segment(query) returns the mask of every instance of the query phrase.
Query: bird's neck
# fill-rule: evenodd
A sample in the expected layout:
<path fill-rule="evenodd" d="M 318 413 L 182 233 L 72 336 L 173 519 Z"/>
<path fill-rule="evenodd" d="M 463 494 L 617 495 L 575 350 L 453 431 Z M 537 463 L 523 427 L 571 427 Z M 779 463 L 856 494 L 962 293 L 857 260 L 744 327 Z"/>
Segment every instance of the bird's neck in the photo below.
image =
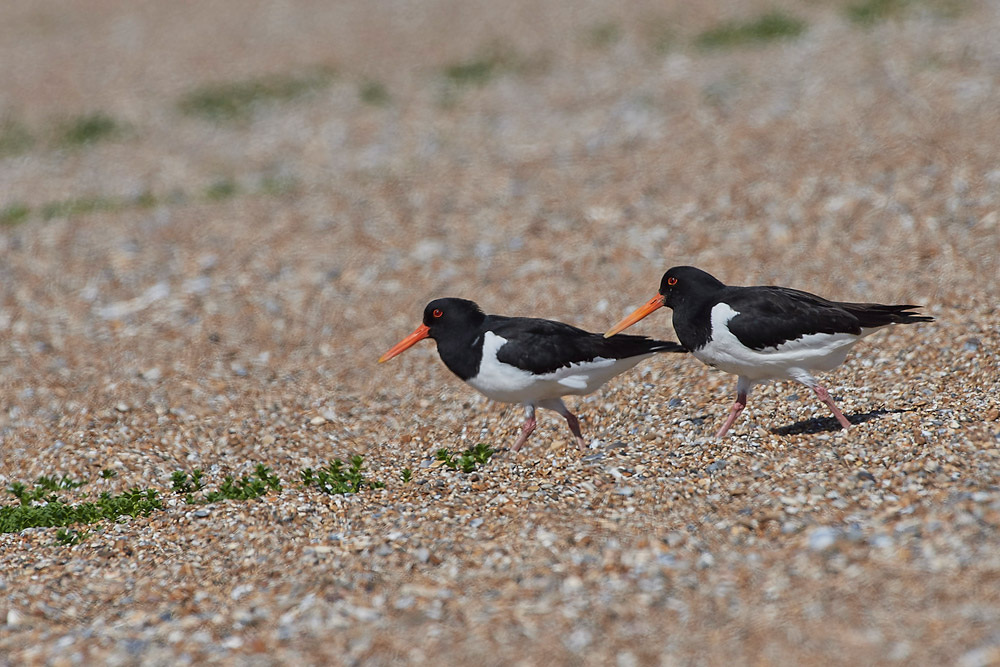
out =
<path fill-rule="evenodd" d="M 462 380 L 466 380 L 478 374 L 482 355 L 484 331 L 479 327 L 450 331 L 435 337 L 439 355 L 447 367 Z"/>
<path fill-rule="evenodd" d="M 707 295 L 700 298 L 688 298 L 673 304 L 673 311 L 672 322 L 679 342 L 689 350 L 698 350 L 711 340 L 711 313 L 714 301 L 711 295 Z"/>

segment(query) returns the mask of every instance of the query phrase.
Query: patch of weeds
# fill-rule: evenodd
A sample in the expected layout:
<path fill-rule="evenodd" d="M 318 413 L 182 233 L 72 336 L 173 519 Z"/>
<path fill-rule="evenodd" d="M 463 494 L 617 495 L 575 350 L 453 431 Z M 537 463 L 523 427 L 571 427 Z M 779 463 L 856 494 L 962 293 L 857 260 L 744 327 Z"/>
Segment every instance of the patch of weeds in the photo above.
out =
<path fill-rule="evenodd" d="M 163 508 L 155 490 L 132 489 L 115 497 L 108 493 L 102 493 L 97 502 L 88 502 L 72 505 L 59 499 L 53 490 L 75 488 L 83 483 L 65 477 L 61 480 L 46 478 L 46 483 L 36 482 L 31 491 L 22 483 L 13 483 L 8 490 L 22 502 L 18 505 L 0 507 L 0 532 L 17 532 L 32 527 L 61 527 L 77 524 L 89 524 L 106 519 L 114 520 L 124 516 L 146 515 Z"/>
<path fill-rule="evenodd" d="M 436 459 L 442 461 L 446 467 L 452 470 L 460 470 L 466 473 L 472 472 L 478 466 L 485 466 L 495 451 L 490 447 L 484 443 L 480 443 L 462 452 L 457 458 L 446 448 L 439 449 L 436 453 Z"/>
<path fill-rule="evenodd" d="M 218 122 L 226 121 L 247 120 L 261 105 L 291 101 L 329 85 L 334 73 L 331 68 L 316 68 L 299 75 L 278 74 L 225 83 L 210 83 L 195 89 L 182 97 L 178 103 L 178 108 L 183 114 Z"/>
<path fill-rule="evenodd" d="M 606 22 L 593 25 L 587 32 L 587 44 L 593 48 L 600 49 L 606 49 L 618 42 L 621 36 L 621 31 L 618 25 L 612 22 Z"/>
<path fill-rule="evenodd" d="M 237 183 L 231 179 L 221 179 L 211 184 L 205 191 L 205 197 L 212 201 L 221 201 L 235 196 L 239 190 Z"/>
<path fill-rule="evenodd" d="M 179 471 L 175 471 L 171 476 L 172 490 L 177 493 L 181 493 L 189 495 L 204 489 L 203 472 L 201 469 L 195 469 L 190 473 Z"/>
<path fill-rule="evenodd" d="M 350 465 L 345 469 L 343 460 L 336 459 L 325 468 L 321 468 L 315 471 L 310 468 L 303 469 L 300 473 L 303 486 L 307 487 L 313 486 L 325 493 L 332 495 L 338 494 L 357 493 L 365 487 L 372 489 L 383 488 L 383 483 L 366 479 L 364 473 L 363 457 L 355 454 L 350 460 Z"/>
<path fill-rule="evenodd" d="M 485 50 L 480 56 L 464 62 L 456 63 L 445 67 L 442 72 L 445 79 L 448 83 L 456 87 L 484 86 L 505 70 L 514 69 L 516 58 L 510 51 L 499 46 L 494 46 Z"/>
<path fill-rule="evenodd" d="M 908 4 L 910 4 L 910 0 L 862 0 L 846 7 L 845 12 L 850 21 L 858 25 L 869 26 L 897 15 L 901 14 Z"/>
<path fill-rule="evenodd" d="M 43 205 L 40 211 L 42 218 L 46 220 L 62 217 L 70 217 L 100 211 L 114 211 L 122 208 L 122 203 L 116 199 L 100 196 L 93 196 L 59 201 L 49 202 Z"/>
<path fill-rule="evenodd" d="M 373 80 L 366 80 L 359 86 L 359 97 L 363 103 L 374 106 L 385 106 L 389 104 L 390 100 L 390 96 L 386 87 L 381 82 Z"/>
<path fill-rule="evenodd" d="M 65 474 L 60 478 L 42 475 L 35 481 L 30 489 L 24 484 L 20 482 L 13 482 L 7 490 L 12 495 L 16 497 L 22 505 L 29 505 L 34 502 L 44 499 L 54 500 L 58 498 L 54 493 L 58 491 L 76 489 L 86 484 L 88 480 L 75 480 Z"/>
<path fill-rule="evenodd" d="M 886 20 L 901 16 L 910 9 L 923 10 L 936 17 L 950 19 L 957 18 L 969 5 L 959 0 L 861 0 L 846 6 L 844 11 L 849 20 L 855 24 L 867 27 Z"/>
<path fill-rule="evenodd" d="M 236 481 L 232 476 L 227 475 L 218 490 L 206 493 L 204 497 L 206 502 L 210 503 L 225 499 L 240 500 L 248 500 L 262 496 L 272 490 L 281 493 L 282 487 L 279 478 L 266 466 L 258 463 L 253 473 L 249 476 L 245 476 Z"/>
<path fill-rule="evenodd" d="M 495 75 L 499 65 L 499 60 L 491 58 L 481 58 L 451 65 L 445 68 L 444 75 L 449 82 L 457 86 L 465 86 L 469 85 L 482 86 L 489 82 Z"/>
<path fill-rule="evenodd" d="M 8 117 L 0 121 L 0 157 L 7 156 L 17 155 L 27 151 L 35 144 L 35 138 L 24 124 L 14 118 Z"/>
<path fill-rule="evenodd" d="M 102 479 L 112 479 L 117 477 L 117 472 L 113 470 L 109 469 L 102 469 L 99 474 Z"/>
<path fill-rule="evenodd" d="M 412 471 L 409 467 L 402 469 L 401 476 L 401 481 L 404 483 L 409 483 L 412 478 Z"/>
<path fill-rule="evenodd" d="M 145 190 L 132 199 L 131 204 L 136 207 L 141 208 L 151 208 L 157 205 L 159 201 L 155 194 L 148 190 Z"/>
<path fill-rule="evenodd" d="M 79 531 L 70 529 L 60 528 L 56 533 L 55 537 L 56 543 L 66 546 L 78 545 L 90 535 L 90 531 Z"/>
<path fill-rule="evenodd" d="M 763 15 L 756 19 L 748 22 L 727 22 L 700 34 L 695 41 L 697 47 L 707 50 L 729 48 L 770 42 L 775 40 L 795 37 L 803 33 L 807 26 L 805 22 L 798 18 L 779 11 L 774 11 Z"/>
<path fill-rule="evenodd" d="M 72 119 L 63 125 L 59 132 L 59 141 L 61 145 L 72 147 L 88 145 L 120 135 L 124 131 L 124 126 L 112 116 L 102 112 L 95 112 Z"/>
<path fill-rule="evenodd" d="M 24 222 L 30 214 L 30 208 L 25 204 L 21 202 L 15 202 L 0 210 L 0 225 L 5 226 L 13 226 Z"/>

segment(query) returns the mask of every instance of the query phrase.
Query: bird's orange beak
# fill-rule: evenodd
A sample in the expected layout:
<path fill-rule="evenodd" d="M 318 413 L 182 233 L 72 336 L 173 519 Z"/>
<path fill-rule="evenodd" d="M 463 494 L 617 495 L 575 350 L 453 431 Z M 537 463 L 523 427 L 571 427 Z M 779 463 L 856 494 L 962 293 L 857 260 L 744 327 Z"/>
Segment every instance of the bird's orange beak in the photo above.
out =
<path fill-rule="evenodd" d="M 416 343 L 428 337 L 430 331 L 427 325 L 421 324 L 415 331 L 391 348 L 378 359 L 378 364 L 386 361 L 398 355 Z"/>
<path fill-rule="evenodd" d="M 656 310 L 664 306 L 664 295 L 657 294 L 645 304 L 619 322 L 604 334 L 605 339 L 620 332 L 641 320 Z"/>

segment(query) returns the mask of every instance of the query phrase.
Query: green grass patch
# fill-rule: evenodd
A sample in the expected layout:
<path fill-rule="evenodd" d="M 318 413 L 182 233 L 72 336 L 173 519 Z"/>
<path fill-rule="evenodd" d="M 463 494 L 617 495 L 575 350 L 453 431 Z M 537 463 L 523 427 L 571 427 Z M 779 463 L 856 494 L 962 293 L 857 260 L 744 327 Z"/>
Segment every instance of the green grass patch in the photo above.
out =
<path fill-rule="evenodd" d="M 910 2 L 910 0 L 864 0 L 848 5 L 845 9 L 846 14 L 850 21 L 859 25 L 868 26 L 901 14 Z"/>
<path fill-rule="evenodd" d="M 460 470 L 466 473 L 472 472 L 478 466 L 485 466 L 495 451 L 490 447 L 484 443 L 478 443 L 477 445 L 464 451 L 456 457 L 446 448 L 439 449 L 436 453 L 436 459 L 442 461 L 444 466 L 452 470 Z"/>
<path fill-rule="evenodd" d="M 232 179 L 225 178 L 216 181 L 207 187 L 205 191 L 205 197 L 212 201 L 219 201 L 228 199 L 238 194 L 239 190 L 238 184 Z"/>
<path fill-rule="evenodd" d="M 621 32 L 620 28 L 616 23 L 610 22 L 603 22 L 595 25 L 589 28 L 586 34 L 586 41 L 589 46 L 596 49 L 605 49 L 611 47 L 621 39 Z"/>
<path fill-rule="evenodd" d="M 724 23 L 702 33 L 695 39 L 696 47 L 707 50 L 713 50 L 768 43 L 776 40 L 796 37 L 806 30 L 807 24 L 800 19 L 779 11 L 774 11 L 763 15 L 756 19 L 748 22 L 733 21 Z"/>
<path fill-rule="evenodd" d="M 87 480 L 74 480 L 66 476 L 59 478 L 41 476 L 30 486 L 14 481 L 6 491 L 18 499 L 19 504 L 0 507 L 0 532 L 16 532 L 33 527 L 63 527 L 79 524 L 91 524 L 106 519 L 115 520 L 124 516 L 147 515 L 162 508 L 157 491 L 133 489 L 116 496 L 104 492 L 97 501 L 71 504 L 59 497 L 59 493 L 79 488 Z M 56 536 L 59 543 L 76 544 L 88 534 L 76 531 L 63 531 Z"/>
<path fill-rule="evenodd" d="M 355 454 L 350 460 L 350 464 L 346 466 L 342 460 L 336 459 L 325 467 L 314 471 L 312 468 L 303 469 L 300 473 L 302 485 L 306 487 L 314 487 L 323 492 L 331 495 L 353 493 L 357 493 L 364 488 L 376 489 L 385 487 L 383 483 L 366 479 L 364 472 L 363 457 Z"/>
<path fill-rule="evenodd" d="M 13 226 L 25 221 L 30 215 L 30 208 L 25 204 L 18 201 L 7 206 L 0 210 L 0 226 Z"/>
<path fill-rule="evenodd" d="M 45 220 L 64 217 L 71 217 L 101 211 L 111 211 L 120 210 L 123 206 L 122 200 L 101 196 L 90 196 L 66 200 L 49 202 L 43 205 L 40 210 L 41 217 Z"/>
<path fill-rule="evenodd" d="M 299 75 L 278 74 L 231 82 L 210 83 L 195 89 L 183 96 L 178 103 L 179 110 L 186 115 L 218 122 L 247 120 L 260 106 L 291 101 L 329 85 L 335 75 L 331 68 L 316 68 Z"/>
<path fill-rule="evenodd" d="M 176 493 L 184 494 L 187 504 L 201 504 L 212 503 L 222 500 L 248 500 L 260 497 L 272 491 L 280 493 L 283 487 L 280 480 L 265 464 L 257 464 L 253 473 L 238 479 L 228 474 L 216 490 L 205 492 L 199 498 L 196 494 L 203 492 L 205 488 L 203 470 L 197 469 L 190 472 L 176 471 L 171 475 L 172 490 Z"/>
<path fill-rule="evenodd" d="M 84 146 L 119 136 L 124 132 L 125 126 L 108 114 L 101 112 L 96 112 L 75 118 L 63 124 L 59 130 L 58 137 L 58 143 L 64 146 L 71 147 Z"/>
<path fill-rule="evenodd" d="M 374 106 L 384 106 L 388 105 L 391 99 L 387 89 L 381 82 L 373 80 L 366 80 L 359 85 L 359 97 L 363 103 Z"/>
<path fill-rule="evenodd" d="M 11 156 L 17 155 L 25 152 L 31 148 L 35 142 L 35 138 L 24 124 L 14 118 L 8 117 L 0 121 L 0 157 Z"/>
<path fill-rule="evenodd" d="M 484 86 L 505 70 L 513 68 L 515 59 L 511 53 L 499 47 L 492 47 L 484 52 L 481 56 L 462 62 L 452 64 L 443 68 L 442 73 L 446 81 L 451 85 L 459 88 Z"/>
<path fill-rule="evenodd" d="M 90 535 L 90 531 L 81 531 L 70 529 L 60 528 L 55 535 L 56 543 L 66 546 L 70 546 L 79 544 L 83 541 Z"/>

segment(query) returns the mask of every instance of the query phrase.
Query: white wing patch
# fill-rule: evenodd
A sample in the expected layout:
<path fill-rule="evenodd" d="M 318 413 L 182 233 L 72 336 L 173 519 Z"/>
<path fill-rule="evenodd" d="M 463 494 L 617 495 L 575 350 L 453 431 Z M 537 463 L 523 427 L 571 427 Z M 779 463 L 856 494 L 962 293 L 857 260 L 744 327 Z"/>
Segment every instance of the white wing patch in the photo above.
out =
<path fill-rule="evenodd" d="M 525 403 L 557 398 L 567 395 L 585 395 L 593 392 L 612 378 L 636 365 L 639 361 L 652 355 L 653 353 L 622 359 L 596 358 L 592 361 L 575 363 L 546 374 L 537 375 L 498 360 L 497 353 L 508 340 L 489 331 L 484 334 L 483 355 L 478 374 L 467 381 L 470 386 L 491 399 L 509 403 Z"/>
<path fill-rule="evenodd" d="M 792 371 L 811 370 L 831 370 L 843 363 L 852 346 L 862 337 L 847 333 L 827 334 L 823 333 L 809 334 L 773 347 L 756 350 L 745 347 L 728 328 L 728 322 L 740 313 L 723 302 L 713 307 L 711 315 L 712 337 L 706 345 L 692 353 L 698 359 L 721 370 L 756 380 L 794 377 Z"/>

